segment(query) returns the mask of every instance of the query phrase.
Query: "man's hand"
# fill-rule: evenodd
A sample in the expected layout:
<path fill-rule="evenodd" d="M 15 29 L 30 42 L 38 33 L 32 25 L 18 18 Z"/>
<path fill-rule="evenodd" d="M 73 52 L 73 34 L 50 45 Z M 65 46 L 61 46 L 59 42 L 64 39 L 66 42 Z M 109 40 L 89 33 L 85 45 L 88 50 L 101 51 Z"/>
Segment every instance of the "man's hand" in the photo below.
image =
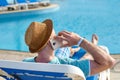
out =
<path fill-rule="evenodd" d="M 62 31 L 57 34 L 59 35 L 55 37 L 55 39 L 61 42 L 62 42 L 62 46 L 60 47 L 65 47 L 70 46 L 77 45 L 78 41 L 82 38 L 80 36 L 75 33 L 66 31 Z"/>

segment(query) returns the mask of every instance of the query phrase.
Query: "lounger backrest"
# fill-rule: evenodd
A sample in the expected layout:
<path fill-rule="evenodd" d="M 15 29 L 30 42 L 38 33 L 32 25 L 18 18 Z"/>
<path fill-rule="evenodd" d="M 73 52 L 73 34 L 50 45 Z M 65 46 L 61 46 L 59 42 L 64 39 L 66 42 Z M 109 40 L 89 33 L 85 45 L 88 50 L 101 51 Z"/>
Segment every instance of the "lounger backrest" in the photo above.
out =
<path fill-rule="evenodd" d="M 9 5 L 7 1 L 5 0 L 0 0 L 0 6 L 5 6 Z"/>
<path fill-rule="evenodd" d="M 42 63 L 26 62 L 9 61 L 5 60 L 7 61 L 3 60 L 0 60 L 0 75 L 8 79 L 5 80 L 85 80 L 85 77 L 82 71 L 77 67 L 71 65 L 59 64 L 54 64 Z M 16 78 L 18 79 L 13 79 L 13 77 Z"/>
<path fill-rule="evenodd" d="M 1 4 L 1 0 L 0 3 L 0 8 L 2 5 Z"/>
<path fill-rule="evenodd" d="M 38 2 L 38 0 L 29 0 L 29 2 Z"/>
<path fill-rule="evenodd" d="M 16 0 L 17 3 L 27 3 L 27 1 L 25 0 Z"/>

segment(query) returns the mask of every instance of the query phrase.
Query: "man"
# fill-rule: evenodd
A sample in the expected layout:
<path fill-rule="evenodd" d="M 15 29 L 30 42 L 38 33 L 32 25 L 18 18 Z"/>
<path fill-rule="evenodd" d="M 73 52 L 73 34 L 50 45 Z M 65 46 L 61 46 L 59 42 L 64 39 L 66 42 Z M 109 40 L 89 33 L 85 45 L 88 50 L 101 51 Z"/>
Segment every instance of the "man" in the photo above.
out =
<path fill-rule="evenodd" d="M 114 59 L 103 50 L 99 47 L 98 46 L 93 44 L 87 40 L 76 34 L 72 32 L 64 31 L 58 33 L 58 36 L 56 36 L 53 30 L 53 26 L 52 21 L 48 19 L 48 20 L 43 21 L 42 23 L 36 22 L 31 23 L 31 24 L 28 28 L 25 35 L 25 41 L 29 48 L 30 52 L 34 53 L 38 53 L 38 56 L 37 56 L 29 61 L 28 60 L 24 60 L 24 61 L 31 62 L 50 63 L 55 64 L 66 64 L 73 65 L 78 67 L 82 70 L 86 77 L 90 75 L 92 75 L 98 73 L 111 67 L 115 64 L 115 59 Z M 67 58 L 61 58 L 55 57 L 54 52 L 54 50 L 51 45 L 50 40 L 53 39 L 54 39 L 58 41 L 62 45 L 59 47 L 69 47 L 75 45 L 77 45 L 83 48 L 92 55 L 93 59 L 94 60 L 87 60 L 89 59 L 83 60 L 78 60 Z"/>

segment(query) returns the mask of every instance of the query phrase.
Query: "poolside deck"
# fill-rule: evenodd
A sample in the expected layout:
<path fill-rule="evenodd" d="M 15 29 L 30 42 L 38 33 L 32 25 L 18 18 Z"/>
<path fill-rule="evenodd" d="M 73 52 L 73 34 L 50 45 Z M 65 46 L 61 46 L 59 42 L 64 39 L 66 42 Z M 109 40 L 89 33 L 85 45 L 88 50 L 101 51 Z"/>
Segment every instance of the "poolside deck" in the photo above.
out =
<path fill-rule="evenodd" d="M 7 10 L 3 11 L 0 11 L 0 14 L 4 14 L 15 13 L 22 12 L 35 11 L 43 11 L 47 10 L 51 9 L 49 10 L 54 9 L 56 9 L 60 6 L 57 4 L 49 3 L 51 4 L 47 6 L 43 6 L 35 7 L 26 9 L 18 10 L 20 9 L 14 10 L 10 10 L 12 11 Z"/>
<path fill-rule="evenodd" d="M 20 61 L 25 58 L 28 57 L 36 56 L 36 54 L 31 54 L 27 52 L 11 51 L 7 50 L 0 50 L 0 59 L 5 60 L 13 60 Z M 114 72 L 111 68 L 111 80 L 120 80 L 120 73 L 118 73 Z M 120 60 L 120 54 L 118 55 L 112 55 L 112 58 L 113 56 L 116 60 Z"/>

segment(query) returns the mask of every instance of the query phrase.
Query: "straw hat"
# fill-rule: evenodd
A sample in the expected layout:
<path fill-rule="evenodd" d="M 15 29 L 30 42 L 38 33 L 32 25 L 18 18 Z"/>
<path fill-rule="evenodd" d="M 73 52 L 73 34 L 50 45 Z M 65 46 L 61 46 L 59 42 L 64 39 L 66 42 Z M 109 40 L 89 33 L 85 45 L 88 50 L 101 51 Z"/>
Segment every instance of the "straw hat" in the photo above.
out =
<path fill-rule="evenodd" d="M 38 52 L 43 48 L 44 48 L 49 40 L 50 37 L 52 32 L 53 26 L 52 21 L 49 19 L 46 20 L 41 23 L 39 22 L 32 22 L 26 31 L 25 36 L 25 41 L 29 48 L 30 52 L 35 53 L 33 52 Z"/>

